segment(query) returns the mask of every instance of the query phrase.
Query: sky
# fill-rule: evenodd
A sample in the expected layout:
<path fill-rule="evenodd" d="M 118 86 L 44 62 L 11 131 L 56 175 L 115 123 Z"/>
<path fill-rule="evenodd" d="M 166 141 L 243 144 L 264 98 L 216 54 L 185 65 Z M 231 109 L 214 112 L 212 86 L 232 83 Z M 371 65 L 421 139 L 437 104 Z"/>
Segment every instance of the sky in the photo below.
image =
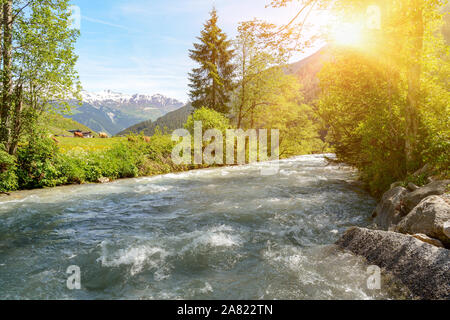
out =
<path fill-rule="evenodd" d="M 188 53 L 200 32 L 213 6 L 217 9 L 219 17 L 219 26 L 232 38 L 237 34 L 236 30 L 239 22 L 258 18 L 280 24 L 286 23 L 295 16 L 298 4 L 282 9 L 265 8 L 267 0 L 73 0 L 72 4 L 78 7 L 81 16 L 80 25 L 81 35 L 76 44 L 76 51 L 79 57 L 77 67 L 84 90 L 93 92 L 108 90 L 129 94 L 137 93 L 148 94 L 159 93 L 184 102 L 188 102 L 188 74 L 195 64 L 189 57 Z M 306 56 L 319 48 L 315 48 L 302 55 Z"/>

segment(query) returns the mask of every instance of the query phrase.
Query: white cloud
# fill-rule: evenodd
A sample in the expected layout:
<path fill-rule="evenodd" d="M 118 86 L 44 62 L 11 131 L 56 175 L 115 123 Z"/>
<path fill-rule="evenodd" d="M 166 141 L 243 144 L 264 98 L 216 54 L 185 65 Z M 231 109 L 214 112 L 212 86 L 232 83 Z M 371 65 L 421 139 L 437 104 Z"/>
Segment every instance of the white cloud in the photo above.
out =
<path fill-rule="evenodd" d="M 84 16 L 82 16 L 82 20 L 84 20 L 90 22 L 104 25 L 112 27 L 117 28 L 123 29 L 129 31 L 136 31 L 134 30 L 122 25 L 116 24 L 110 22 Z"/>

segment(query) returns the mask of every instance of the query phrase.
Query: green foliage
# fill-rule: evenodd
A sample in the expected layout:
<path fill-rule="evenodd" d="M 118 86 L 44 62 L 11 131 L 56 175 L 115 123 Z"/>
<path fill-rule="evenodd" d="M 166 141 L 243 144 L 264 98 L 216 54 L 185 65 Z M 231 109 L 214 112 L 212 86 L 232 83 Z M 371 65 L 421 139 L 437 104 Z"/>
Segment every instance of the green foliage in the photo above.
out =
<path fill-rule="evenodd" d="M 406 131 L 407 79 L 399 68 L 384 64 L 363 52 L 343 50 L 335 52 L 334 62 L 327 64 L 319 75 L 323 92 L 319 104 L 318 111 L 325 125 L 329 130 L 328 138 L 332 144 L 340 160 L 354 166 L 360 170 L 361 176 L 373 194 L 378 195 L 387 190 L 392 182 L 404 179 L 408 182 L 423 183 L 420 179 L 409 180 L 405 144 Z M 448 49 L 438 50 L 443 43 L 437 40 L 426 45 L 427 57 L 423 64 L 422 87 L 418 117 L 419 126 L 417 131 L 415 151 L 417 161 L 410 172 L 414 172 L 426 163 L 437 169 L 443 177 L 449 176 L 450 158 L 450 136 L 449 107 L 450 95 L 447 83 L 450 72 L 448 54 Z"/>
<path fill-rule="evenodd" d="M 319 105 L 318 111 L 325 124 L 329 129 L 329 139 L 332 144 L 339 159 L 359 169 L 364 180 L 375 195 L 387 190 L 392 182 L 400 180 L 406 175 L 404 145 L 404 120 L 400 115 L 403 105 L 401 83 L 394 82 L 396 75 L 385 71 L 378 63 L 356 52 L 349 51 L 336 52 L 336 57 L 334 61 L 325 66 L 319 76 L 323 93 Z"/>
<path fill-rule="evenodd" d="M 420 187 L 421 187 L 429 183 L 427 174 L 421 174 L 419 175 L 408 175 L 404 181 L 403 180 L 403 185 L 405 188 L 407 187 L 409 183 L 412 183 Z"/>
<path fill-rule="evenodd" d="M 0 192 L 4 192 L 16 190 L 18 187 L 18 179 L 16 173 L 16 161 L 15 157 L 10 155 L 4 150 L 4 146 L 0 144 Z"/>
<path fill-rule="evenodd" d="M 228 104 L 230 100 L 230 95 L 234 87 L 233 80 L 235 67 L 232 63 L 233 51 L 231 48 L 231 43 L 227 38 L 226 34 L 217 26 L 218 19 L 216 10 L 211 11 L 211 18 L 206 22 L 199 38 L 200 43 L 194 45 L 194 49 L 190 51 L 190 58 L 200 65 L 198 68 L 193 69 L 189 76 L 191 90 L 190 97 L 194 108 L 200 108 L 204 106 L 223 113 L 228 113 Z"/>
<path fill-rule="evenodd" d="M 148 136 L 154 135 L 157 127 L 164 129 L 164 133 L 169 134 L 178 129 L 182 128 L 185 123 L 194 110 L 192 106 L 189 104 L 179 109 L 174 111 L 173 111 L 159 118 L 155 121 L 148 120 L 132 126 L 116 135 L 119 136 L 126 135 L 132 133 L 137 134 L 142 133 Z"/>
<path fill-rule="evenodd" d="M 61 115 L 56 113 L 50 112 L 45 112 L 39 119 L 38 125 L 45 127 L 51 134 L 56 135 L 60 135 L 64 136 L 71 135 L 67 130 L 73 130 L 78 129 L 84 132 L 95 132 L 88 127 L 81 124 L 71 119 L 65 118 Z"/>
<path fill-rule="evenodd" d="M 70 10 L 70 0 L 37 0 L 28 2 L 7 0 L 2 2 L 3 8 L 3 18 L 1 22 L 3 31 L 2 42 L 2 78 L 0 124 L 0 142 L 4 144 L 9 154 L 15 154 L 19 143 L 28 132 L 33 130 L 42 112 L 57 108 L 67 111 L 70 107 L 66 101 L 77 96 L 80 89 L 77 73 L 75 69 L 77 58 L 74 47 L 79 31 L 71 28 Z"/>
<path fill-rule="evenodd" d="M 60 154 L 56 145 L 51 139 L 38 137 L 33 137 L 31 141 L 26 146 L 19 148 L 17 155 L 18 166 L 17 167 L 17 173 L 21 188 L 29 189 L 47 187 L 53 187 L 64 183 L 64 178 L 58 169 L 61 159 Z"/>
<path fill-rule="evenodd" d="M 280 157 L 287 157 L 295 155 L 327 151 L 326 145 L 320 138 L 317 117 L 310 106 L 304 104 L 299 79 L 295 76 L 287 75 L 285 65 L 288 57 L 283 50 L 271 50 L 272 46 L 268 44 L 269 40 L 265 39 L 262 43 L 258 37 L 262 34 L 269 34 L 275 32 L 273 25 L 269 25 L 255 20 L 241 23 L 238 29 L 239 33 L 235 43 L 238 84 L 233 96 L 232 105 L 232 114 L 233 122 L 238 128 L 249 129 L 278 129 L 280 133 Z"/>
<path fill-rule="evenodd" d="M 192 115 L 188 117 L 187 123 L 183 126 L 192 134 L 194 134 L 194 122 L 198 121 L 202 123 L 203 132 L 204 132 L 210 129 L 216 129 L 220 131 L 224 134 L 226 130 L 230 128 L 229 119 L 225 117 L 222 113 L 210 109 L 205 107 L 196 110 Z"/>
<path fill-rule="evenodd" d="M 84 183 L 88 181 L 96 181 L 101 176 L 93 176 L 90 171 L 89 168 L 81 158 L 72 157 L 65 155 L 60 155 L 60 161 L 58 167 L 58 169 L 61 173 L 62 178 L 59 184 L 80 184 Z"/>
<path fill-rule="evenodd" d="M 63 154 L 60 148 L 52 139 L 46 138 L 42 135 L 37 135 L 28 142 L 20 146 L 17 153 L 17 158 L 8 154 L 0 147 L 0 193 L 20 189 L 27 189 L 53 187 L 60 185 L 98 182 L 100 178 L 105 177 L 111 180 L 161 174 L 188 169 L 181 166 L 175 166 L 170 159 L 171 153 L 174 143 L 169 135 L 164 135 L 157 129 L 155 135 L 151 138 L 150 142 L 141 135 L 137 136 L 130 136 L 130 139 L 123 139 L 112 144 L 108 149 L 96 151 L 77 149 L 72 149 Z M 89 139 L 72 139 L 82 143 Z"/>

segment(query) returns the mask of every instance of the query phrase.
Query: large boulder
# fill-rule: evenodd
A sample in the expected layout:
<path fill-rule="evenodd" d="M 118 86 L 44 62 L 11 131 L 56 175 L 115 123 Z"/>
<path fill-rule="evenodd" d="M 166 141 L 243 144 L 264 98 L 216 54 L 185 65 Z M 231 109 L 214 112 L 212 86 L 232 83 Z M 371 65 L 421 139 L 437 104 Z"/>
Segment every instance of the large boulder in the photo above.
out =
<path fill-rule="evenodd" d="M 386 231 L 395 229 L 396 224 L 402 220 L 403 216 L 401 209 L 402 202 L 404 198 L 408 193 L 406 189 L 402 187 L 397 187 L 390 190 L 384 194 L 381 201 L 378 205 L 374 212 L 375 222 L 379 228 Z"/>
<path fill-rule="evenodd" d="M 424 199 L 430 196 L 435 195 L 441 195 L 445 193 L 450 183 L 450 180 L 441 180 L 439 181 L 435 181 L 420 188 L 410 193 L 404 197 L 404 204 L 408 212 L 412 210 Z"/>
<path fill-rule="evenodd" d="M 348 230 L 335 245 L 354 254 L 364 257 L 369 264 L 378 266 L 402 282 L 416 298 L 430 300 L 450 300 L 450 251 L 443 248 L 439 248 L 421 241 L 410 236 L 393 232 L 366 229 L 354 227 Z"/>
<path fill-rule="evenodd" d="M 445 248 L 441 241 L 432 238 L 424 234 L 416 234 L 412 236 L 417 239 L 426 243 L 428 243 L 437 247 Z"/>
<path fill-rule="evenodd" d="M 397 226 L 396 231 L 409 234 L 424 234 L 434 239 L 438 239 L 447 246 L 450 246 L 450 239 L 446 233 L 446 228 L 450 219 L 450 205 L 442 198 L 438 196 L 430 196 L 418 204 Z"/>
<path fill-rule="evenodd" d="M 448 221 L 444 223 L 444 229 L 443 231 L 445 235 L 449 238 L 450 238 L 450 221 Z"/>

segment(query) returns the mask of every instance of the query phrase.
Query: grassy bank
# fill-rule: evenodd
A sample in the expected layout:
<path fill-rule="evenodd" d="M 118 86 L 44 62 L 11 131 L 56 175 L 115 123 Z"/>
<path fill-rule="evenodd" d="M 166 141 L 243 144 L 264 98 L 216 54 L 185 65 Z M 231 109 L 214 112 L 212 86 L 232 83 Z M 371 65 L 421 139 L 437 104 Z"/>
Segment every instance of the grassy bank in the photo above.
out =
<path fill-rule="evenodd" d="M 127 142 L 127 138 L 123 138 L 121 137 L 104 139 L 98 138 L 83 139 L 77 138 L 59 137 L 57 138 L 60 151 L 65 154 L 73 152 L 95 152 L 106 151 L 113 148 L 118 146 L 122 143 Z"/>
<path fill-rule="evenodd" d="M 73 184 L 94 183 L 107 179 L 112 180 L 156 175 L 188 170 L 188 166 L 177 166 L 171 160 L 171 155 L 173 144 L 170 136 L 157 133 L 148 141 L 141 136 L 133 136 L 129 138 L 91 139 L 59 138 L 57 142 L 45 137 L 35 137 L 28 142 L 20 146 L 17 156 L 13 157 L 4 152 L 0 151 L 0 192 L 6 192 L 18 190 L 51 187 Z"/>

